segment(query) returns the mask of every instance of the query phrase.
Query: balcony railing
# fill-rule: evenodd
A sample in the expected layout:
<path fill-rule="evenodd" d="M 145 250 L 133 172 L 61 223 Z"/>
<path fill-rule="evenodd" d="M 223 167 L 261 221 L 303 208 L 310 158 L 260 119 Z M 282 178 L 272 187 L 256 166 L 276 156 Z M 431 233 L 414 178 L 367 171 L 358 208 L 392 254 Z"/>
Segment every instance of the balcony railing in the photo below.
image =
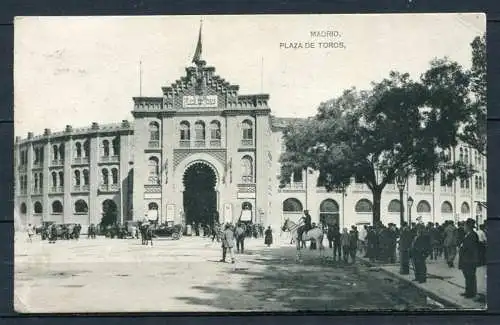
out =
<path fill-rule="evenodd" d="M 432 192 L 432 188 L 431 185 L 417 185 L 417 192 Z"/>
<path fill-rule="evenodd" d="M 453 187 L 449 186 L 440 186 L 441 190 L 441 193 L 452 193 L 453 191 Z"/>
<path fill-rule="evenodd" d="M 50 188 L 50 192 L 53 193 L 60 193 L 64 192 L 64 187 L 62 186 L 53 186 Z"/>
<path fill-rule="evenodd" d="M 255 193 L 256 189 L 256 185 L 252 183 L 247 183 L 243 184 L 238 184 L 238 192 L 243 193 Z"/>
<path fill-rule="evenodd" d="M 33 163 L 33 168 L 42 168 L 43 166 L 43 162 L 39 161 Z M 61 165 L 63 164 L 62 162 Z"/>
<path fill-rule="evenodd" d="M 399 191 L 399 189 L 397 185 L 397 184 L 392 183 L 388 183 L 388 185 L 387 183 L 384 189 L 388 191 Z"/>
<path fill-rule="evenodd" d="M 353 186 L 354 191 L 369 191 L 369 189 L 367 185 L 363 183 L 354 183 Z"/>
<path fill-rule="evenodd" d="M 190 140 L 180 140 L 179 145 L 182 148 L 190 148 L 191 144 L 190 145 Z"/>
<path fill-rule="evenodd" d="M 210 140 L 210 146 L 213 147 L 221 147 L 221 140 L 219 139 L 212 139 L 214 140 Z"/>
<path fill-rule="evenodd" d="M 75 157 L 74 159 L 74 163 L 77 164 L 88 164 L 89 162 L 89 158 L 87 157 Z"/>
<path fill-rule="evenodd" d="M 82 191 L 85 191 L 86 192 L 90 190 L 90 186 L 88 184 L 86 185 L 82 185 Z"/>
<path fill-rule="evenodd" d="M 20 194 L 26 195 L 27 193 L 27 189 L 26 188 L 22 188 L 21 190 L 20 188 Z"/>
<path fill-rule="evenodd" d="M 278 190 L 282 191 L 301 191 L 305 190 L 305 187 L 303 182 L 293 182 L 288 184 Z"/>
<path fill-rule="evenodd" d="M 119 156 L 115 155 L 111 156 L 102 156 L 101 159 L 102 162 L 119 162 Z"/>
<path fill-rule="evenodd" d="M 64 164 L 64 160 L 62 159 L 58 159 L 56 160 L 52 160 L 51 162 L 51 166 L 63 166 Z"/>
<path fill-rule="evenodd" d="M 88 192 L 90 189 L 89 185 L 74 185 L 73 187 L 73 191 L 76 192 Z"/>
<path fill-rule="evenodd" d="M 201 147 L 205 147 L 205 140 L 195 140 L 195 147 L 199 148 Z"/>
<path fill-rule="evenodd" d="M 42 192 L 42 188 L 33 188 L 32 191 L 33 194 L 41 194 Z"/>
<path fill-rule="evenodd" d="M 471 193 L 471 189 L 469 188 L 460 188 L 460 193 L 463 195 L 470 195 Z"/>
<path fill-rule="evenodd" d="M 114 192 L 119 190 L 119 184 L 102 184 L 99 186 L 99 190 L 103 192 Z"/>
<path fill-rule="evenodd" d="M 159 140 L 153 140 L 148 142 L 148 147 L 151 148 L 155 149 L 160 147 L 160 143 Z"/>
<path fill-rule="evenodd" d="M 244 147 L 252 147 L 253 145 L 253 139 L 242 139 L 241 141 L 241 145 Z"/>

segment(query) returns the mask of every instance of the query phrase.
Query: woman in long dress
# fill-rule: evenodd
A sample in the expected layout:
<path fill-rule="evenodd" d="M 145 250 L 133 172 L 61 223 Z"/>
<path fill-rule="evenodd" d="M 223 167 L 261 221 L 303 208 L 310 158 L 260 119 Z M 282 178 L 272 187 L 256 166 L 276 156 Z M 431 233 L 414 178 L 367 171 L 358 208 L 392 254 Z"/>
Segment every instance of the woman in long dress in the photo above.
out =
<path fill-rule="evenodd" d="M 265 245 L 269 246 L 268 247 L 272 244 L 273 240 L 272 231 L 270 227 L 269 225 L 265 232 Z"/>

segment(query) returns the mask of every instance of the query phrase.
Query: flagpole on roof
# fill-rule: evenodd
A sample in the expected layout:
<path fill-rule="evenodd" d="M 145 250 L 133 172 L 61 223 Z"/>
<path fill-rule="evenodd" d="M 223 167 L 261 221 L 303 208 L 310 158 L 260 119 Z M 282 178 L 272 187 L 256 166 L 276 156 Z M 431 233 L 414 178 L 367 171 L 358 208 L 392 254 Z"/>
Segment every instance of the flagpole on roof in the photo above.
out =
<path fill-rule="evenodd" d="M 200 26 L 198 40 L 194 55 L 193 56 L 192 63 L 198 64 L 201 60 L 202 48 L 202 25 L 203 21 L 201 17 L 200 22 Z"/>

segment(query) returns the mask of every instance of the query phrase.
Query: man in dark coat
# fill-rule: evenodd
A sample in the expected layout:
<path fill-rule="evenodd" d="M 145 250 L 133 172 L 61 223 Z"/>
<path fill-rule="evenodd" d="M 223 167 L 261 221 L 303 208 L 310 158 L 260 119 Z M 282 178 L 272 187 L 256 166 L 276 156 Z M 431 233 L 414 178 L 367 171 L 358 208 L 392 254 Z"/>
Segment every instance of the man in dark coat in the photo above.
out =
<path fill-rule="evenodd" d="M 335 224 L 332 226 L 333 230 L 333 259 L 336 260 L 337 255 L 338 257 L 339 262 L 340 261 L 342 257 L 341 246 L 341 238 L 340 229 L 338 224 Z"/>
<path fill-rule="evenodd" d="M 408 275 L 409 273 L 410 255 L 410 251 L 413 239 L 412 234 L 406 222 L 403 222 L 401 231 L 399 243 L 400 259 L 400 274 Z"/>
<path fill-rule="evenodd" d="M 431 252 L 431 245 L 429 236 L 425 230 L 425 226 L 418 224 L 417 229 L 416 236 L 413 241 L 411 251 L 411 256 L 413 263 L 414 267 L 415 277 L 414 281 L 421 283 L 425 283 L 427 274 L 426 259 Z"/>
<path fill-rule="evenodd" d="M 474 298 L 477 293 L 477 285 L 476 270 L 479 260 L 478 254 L 479 242 L 478 236 L 474 229 L 475 221 L 469 217 L 464 225 L 464 237 L 460 245 L 459 254 L 459 267 L 462 271 L 465 279 L 465 292 L 461 294 L 463 296 L 467 298 Z"/>
<path fill-rule="evenodd" d="M 245 226 L 242 222 L 238 222 L 237 226 L 235 230 L 234 234 L 236 241 L 237 253 L 244 253 L 244 247 L 245 233 L 246 231 Z"/>

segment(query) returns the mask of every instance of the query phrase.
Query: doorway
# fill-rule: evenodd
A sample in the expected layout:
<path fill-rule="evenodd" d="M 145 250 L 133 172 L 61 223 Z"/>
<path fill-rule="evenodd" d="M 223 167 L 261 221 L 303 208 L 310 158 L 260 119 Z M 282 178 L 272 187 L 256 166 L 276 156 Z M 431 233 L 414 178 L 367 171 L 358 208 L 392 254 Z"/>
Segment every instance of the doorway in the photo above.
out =
<path fill-rule="evenodd" d="M 216 176 L 214 170 L 206 164 L 202 163 L 195 163 L 186 169 L 183 179 L 184 184 L 183 203 L 186 224 L 196 224 L 213 225 L 214 221 L 214 217 L 217 210 L 217 194 L 215 190 L 216 180 Z"/>

